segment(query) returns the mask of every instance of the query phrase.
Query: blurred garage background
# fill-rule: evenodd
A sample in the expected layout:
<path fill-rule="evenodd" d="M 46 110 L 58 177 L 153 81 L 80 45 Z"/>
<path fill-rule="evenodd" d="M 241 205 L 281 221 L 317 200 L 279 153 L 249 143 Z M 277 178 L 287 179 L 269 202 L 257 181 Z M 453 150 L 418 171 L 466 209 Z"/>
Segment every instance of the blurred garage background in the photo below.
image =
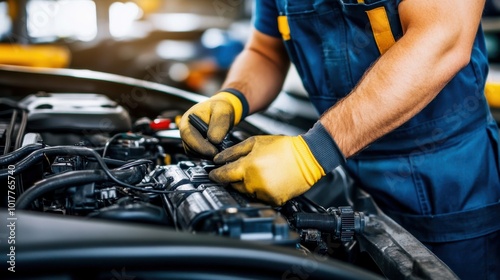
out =
<path fill-rule="evenodd" d="M 10 0 L 0 2 L 0 37 L 3 44 L 0 56 L 1 63 L 31 66 L 62 67 L 103 71 L 170 85 L 202 94 L 209 94 L 217 89 L 234 57 L 241 51 L 248 35 L 253 1 L 235 0 L 139 0 L 127 1 L 105 0 Z M 37 45 L 37 49 L 24 45 Z"/>
<path fill-rule="evenodd" d="M 237 54 L 241 51 L 250 31 L 253 0 L 121 0 L 0 0 L 0 63 L 30 66 L 57 67 L 97 70 L 162 83 L 204 95 L 210 95 L 218 89 L 230 65 Z M 500 53 L 500 0 L 487 0 L 483 21 L 492 69 L 489 79 L 491 83 L 500 83 Z M 492 108 L 500 108 L 500 85 L 486 92 Z M 297 75 L 293 73 L 287 81 L 285 90 L 299 93 L 303 90 Z"/>

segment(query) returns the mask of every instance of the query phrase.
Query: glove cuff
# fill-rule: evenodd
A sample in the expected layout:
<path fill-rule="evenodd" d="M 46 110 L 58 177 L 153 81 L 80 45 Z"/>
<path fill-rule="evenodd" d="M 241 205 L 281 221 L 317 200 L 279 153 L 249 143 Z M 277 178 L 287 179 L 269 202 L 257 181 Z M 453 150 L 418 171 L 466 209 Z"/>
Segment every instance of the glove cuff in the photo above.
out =
<path fill-rule="evenodd" d="M 331 171 L 346 161 L 344 156 L 333 139 L 325 128 L 320 121 L 317 121 L 313 127 L 306 133 L 302 136 L 314 156 L 323 169 L 327 173 Z"/>
<path fill-rule="evenodd" d="M 247 116 L 249 112 L 249 106 L 248 102 L 246 98 L 239 90 L 232 88 L 226 88 L 221 90 L 220 90 L 217 95 L 222 94 L 224 94 L 226 98 L 233 106 L 235 110 L 235 118 L 234 122 L 235 126 L 237 124 Z"/>

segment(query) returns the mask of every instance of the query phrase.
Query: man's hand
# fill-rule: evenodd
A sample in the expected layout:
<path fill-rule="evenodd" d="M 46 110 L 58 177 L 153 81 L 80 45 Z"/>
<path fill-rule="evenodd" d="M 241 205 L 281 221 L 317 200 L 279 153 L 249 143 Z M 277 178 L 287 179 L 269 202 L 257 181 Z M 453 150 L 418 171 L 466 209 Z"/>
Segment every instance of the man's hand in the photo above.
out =
<path fill-rule="evenodd" d="M 210 172 L 210 179 L 222 183 L 229 183 L 237 190 L 276 206 L 281 205 L 288 200 L 305 192 L 322 177 L 345 160 L 333 141 L 319 121 L 307 134 L 299 136 L 256 136 L 223 151 L 214 157 L 215 164 L 227 164 Z"/>
<path fill-rule="evenodd" d="M 203 156 L 211 158 L 217 154 L 219 150 L 214 146 L 221 143 L 229 131 L 234 125 L 238 124 L 248 111 L 248 106 L 243 96 L 233 90 L 229 90 L 232 92 L 222 91 L 205 101 L 197 104 L 190 108 L 182 117 L 179 126 L 181 136 L 184 146 L 187 151 L 197 153 Z M 193 126 L 189 123 L 188 116 L 194 114 L 203 120 L 208 126 L 207 139 Z"/>

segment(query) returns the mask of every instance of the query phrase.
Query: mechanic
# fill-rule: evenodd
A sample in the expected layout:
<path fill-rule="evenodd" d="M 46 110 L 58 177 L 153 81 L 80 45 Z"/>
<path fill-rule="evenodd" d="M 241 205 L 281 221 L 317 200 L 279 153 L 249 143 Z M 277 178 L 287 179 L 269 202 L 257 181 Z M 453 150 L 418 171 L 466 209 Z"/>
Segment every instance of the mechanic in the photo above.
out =
<path fill-rule="evenodd" d="M 344 165 L 360 185 L 371 194 L 381 208 L 433 251 L 462 279 L 500 279 L 500 182 L 498 129 L 484 96 L 484 88 L 488 70 L 487 54 L 480 22 L 485 0 L 275 0 L 257 0 L 254 13 L 254 29 L 245 49 L 234 62 L 220 92 L 189 109 L 179 123 L 185 149 L 212 158 L 216 164 L 225 164 L 210 173 L 210 178 L 221 183 L 230 183 L 234 188 L 278 206 L 305 192 L 326 174 L 340 165 Z M 214 144 L 220 143 L 229 130 L 249 114 L 265 109 L 279 94 L 291 62 L 295 64 L 312 102 L 322 116 L 306 134 L 295 136 L 255 136 L 219 153 Z M 188 114 L 195 114 L 209 124 L 207 140 L 188 123 Z"/>

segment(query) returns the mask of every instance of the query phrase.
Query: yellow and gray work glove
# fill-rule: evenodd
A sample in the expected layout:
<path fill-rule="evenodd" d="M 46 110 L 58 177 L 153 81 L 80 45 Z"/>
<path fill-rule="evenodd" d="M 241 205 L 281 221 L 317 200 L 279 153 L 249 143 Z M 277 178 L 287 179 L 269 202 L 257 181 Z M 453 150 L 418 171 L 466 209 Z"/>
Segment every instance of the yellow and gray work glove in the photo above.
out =
<path fill-rule="evenodd" d="M 203 157 L 212 158 L 219 152 L 216 145 L 220 144 L 233 126 L 239 123 L 242 119 L 248 115 L 249 106 L 247 101 L 243 94 L 237 90 L 229 88 L 219 92 L 207 100 L 199 103 L 190 108 L 182 117 L 179 126 L 180 134 L 183 141 L 183 145 L 187 152 L 194 153 Z M 188 116 L 192 113 L 208 124 L 208 130 L 206 139 L 190 122 Z"/>
<path fill-rule="evenodd" d="M 341 164 L 345 162 L 345 158 L 330 135 L 319 120 L 307 133 L 297 136 L 255 136 L 223 151 L 215 156 L 214 160 L 215 164 L 226 164 L 211 171 L 209 175 L 210 179 L 220 183 L 229 183 L 238 191 L 244 193 L 275 206 L 281 205 L 290 199 L 302 194 L 308 190 L 321 178 Z"/>

